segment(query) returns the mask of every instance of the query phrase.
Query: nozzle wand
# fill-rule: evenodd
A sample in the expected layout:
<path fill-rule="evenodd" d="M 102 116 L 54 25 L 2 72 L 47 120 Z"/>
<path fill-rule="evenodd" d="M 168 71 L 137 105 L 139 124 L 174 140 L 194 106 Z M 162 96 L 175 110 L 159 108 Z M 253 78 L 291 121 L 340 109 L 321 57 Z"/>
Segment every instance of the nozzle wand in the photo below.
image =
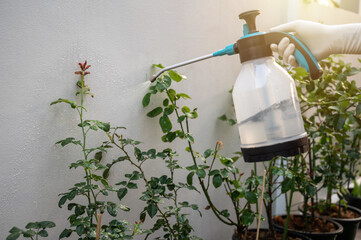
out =
<path fill-rule="evenodd" d="M 210 58 L 215 57 L 226 55 L 233 55 L 237 52 L 234 46 L 234 44 L 231 44 L 222 49 L 211 54 L 206 55 L 192 59 L 176 64 L 169 66 L 166 67 L 162 69 L 152 77 L 150 81 L 153 82 L 164 72 L 169 70 L 177 68 L 183 66 L 191 64 L 197 62 L 205 60 Z"/>

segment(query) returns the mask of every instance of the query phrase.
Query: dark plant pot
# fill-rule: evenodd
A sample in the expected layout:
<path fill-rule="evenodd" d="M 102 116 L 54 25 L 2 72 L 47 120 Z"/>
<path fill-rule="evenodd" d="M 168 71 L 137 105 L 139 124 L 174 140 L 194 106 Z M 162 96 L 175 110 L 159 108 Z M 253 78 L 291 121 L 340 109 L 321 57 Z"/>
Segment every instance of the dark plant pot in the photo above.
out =
<path fill-rule="evenodd" d="M 312 240 L 311 238 L 306 236 L 299 233 L 290 233 L 289 231 L 288 236 L 293 237 L 297 237 L 303 240 Z M 232 240 L 238 240 L 236 233 L 235 232 L 232 236 Z M 268 231 L 268 229 L 264 228 L 260 228 L 260 231 Z M 256 229 L 249 229 L 248 231 L 256 232 L 258 230 Z M 275 231 L 282 232 L 284 231 L 278 230 L 280 229 L 275 229 Z"/>
<path fill-rule="evenodd" d="M 360 209 L 361 209 L 361 199 L 360 197 L 348 196 L 348 206 L 352 206 L 357 208 Z M 361 224 L 359 224 L 359 229 L 361 228 Z"/>
<path fill-rule="evenodd" d="M 335 231 L 331 232 L 323 232 L 325 233 L 317 232 L 306 232 L 297 230 L 289 229 L 288 230 L 289 233 L 301 234 L 310 238 L 313 240 L 333 240 L 337 239 L 338 236 L 342 234 L 343 230 L 343 229 L 342 225 L 332 220 L 328 219 L 327 218 L 327 222 L 330 222 L 334 224 L 337 228 Z M 279 230 L 284 231 L 284 227 L 280 225 L 274 223 L 273 226 L 274 224 L 275 229 Z M 294 214 L 292 215 L 298 216 L 302 216 L 302 214 Z M 282 215 L 282 217 L 286 217 L 286 215 Z"/>
<path fill-rule="evenodd" d="M 351 219 L 338 218 L 328 217 L 328 219 L 332 220 L 342 225 L 344 230 L 342 234 L 337 237 L 337 240 L 354 240 L 356 236 L 357 231 L 359 227 L 359 223 L 361 222 L 361 210 L 357 208 L 352 206 L 348 206 L 347 208 L 352 211 L 358 213 L 360 217 Z M 299 208 L 300 212 L 302 209 L 302 205 L 300 205 Z M 343 206 L 345 205 L 340 205 Z"/>

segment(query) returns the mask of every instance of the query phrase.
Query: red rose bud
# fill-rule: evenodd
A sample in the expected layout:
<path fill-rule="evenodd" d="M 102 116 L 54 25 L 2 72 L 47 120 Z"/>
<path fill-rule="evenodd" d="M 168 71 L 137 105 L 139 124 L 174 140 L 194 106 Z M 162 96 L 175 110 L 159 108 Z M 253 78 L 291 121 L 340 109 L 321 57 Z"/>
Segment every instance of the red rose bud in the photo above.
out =
<path fill-rule="evenodd" d="M 83 66 L 85 67 L 87 65 L 87 61 L 86 59 Z"/>
<path fill-rule="evenodd" d="M 208 205 L 209 206 L 205 207 L 205 210 L 209 210 L 211 207 Z"/>
<path fill-rule="evenodd" d="M 83 71 L 84 71 L 84 67 L 83 67 L 82 63 L 78 63 L 78 64 Z"/>

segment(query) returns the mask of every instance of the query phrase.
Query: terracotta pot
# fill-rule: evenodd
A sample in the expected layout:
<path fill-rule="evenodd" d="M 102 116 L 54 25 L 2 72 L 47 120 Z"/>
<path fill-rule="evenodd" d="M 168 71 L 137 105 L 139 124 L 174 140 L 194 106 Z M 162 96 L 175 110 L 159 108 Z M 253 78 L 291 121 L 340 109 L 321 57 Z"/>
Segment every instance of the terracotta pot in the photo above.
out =
<path fill-rule="evenodd" d="M 312 240 L 312 239 L 306 236 L 299 233 L 290 233 L 289 231 L 288 236 L 293 237 L 297 237 L 303 240 Z M 232 236 L 232 240 L 238 240 L 238 238 L 235 232 Z M 259 230 L 264 232 L 267 231 L 268 233 L 268 229 L 264 228 L 262 228 Z M 256 229 L 249 229 L 248 231 L 256 232 L 258 230 Z M 275 230 L 275 231 L 282 232 L 283 232 L 283 231 L 276 229 Z"/>
<path fill-rule="evenodd" d="M 301 234 L 310 238 L 313 240 L 333 240 L 337 239 L 338 236 L 342 234 L 343 230 L 343 229 L 342 225 L 332 220 L 328 219 L 327 218 L 327 222 L 331 222 L 332 223 L 336 226 L 336 230 L 332 232 L 323 232 L 325 233 L 319 232 L 306 232 L 297 230 L 289 229 L 288 230 L 289 233 L 296 233 Z M 274 224 L 275 229 L 280 229 L 278 230 L 284 231 L 284 227 L 280 225 L 274 223 L 273 226 Z M 293 214 L 294 216 L 298 216 L 302 217 L 304 215 L 300 214 Z M 286 217 L 286 215 L 281 215 L 282 217 Z"/>

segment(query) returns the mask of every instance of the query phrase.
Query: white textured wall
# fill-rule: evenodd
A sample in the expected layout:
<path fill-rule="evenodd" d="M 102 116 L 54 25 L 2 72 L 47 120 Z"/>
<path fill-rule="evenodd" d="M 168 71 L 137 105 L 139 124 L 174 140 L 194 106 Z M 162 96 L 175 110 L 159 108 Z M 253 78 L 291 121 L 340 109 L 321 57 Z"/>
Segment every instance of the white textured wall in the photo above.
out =
<path fill-rule="evenodd" d="M 241 36 L 242 28 L 237 14 L 247 10 L 260 9 L 262 13 L 257 22 L 260 30 L 266 31 L 273 26 L 287 21 L 287 1 L 207 0 L 161 1 L 138 0 L 84 1 L 0 0 L 0 7 L 0 134 L 1 165 L 0 172 L 0 239 L 4 239 L 9 229 L 15 225 L 23 227 L 27 222 L 46 219 L 56 222 L 57 228 L 51 231 L 51 239 L 56 239 L 63 228 L 68 226 L 66 219 L 70 213 L 65 208 L 59 209 L 57 205 L 59 193 L 66 191 L 76 181 L 80 181 L 80 171 L 68 170 L 69 163 L 80 158 L 82 153 L 72 146 L 65 149 L 54 145 L 56 141 L 69 136 L 80 137 L 79 129 L 75 127 L 78 122 L 76 113 L 64 104 L 50 107 L 49 103 L 59 97 L 74 99 L 76 77 L 73 73 L 77 68 L 77 62 L 87 60 L 92 65 L 88 83 L 96 98 L 85 101 L 89 110 L 88 119 L 98 119 L 127 127 L 128 136 L 145 142 L 144 147 L 162 149 L 168 146 L 160 142 L 160 132 L 157 120 L 148 119 L 140 104 L 145 91 L 143 84 L 149 77 L 151 63 L 171 64 L 213 52 L 233 42 Z M 193 98 L 190 105 L 198 107 L 200 117 L 191 124 L 196 141 L 195 147 L 200 151 L 213 146 L 218 139 L 224 142 L 224 155 L 239 150 L 238 132 L 215 119 L 226 112 L 231 112 L 230 96 L 227 92 L 235 81 L 240 65 L 238 56 L 210 60 L 180 69 L 190 79 L 180 87 Z M 209 212 L 205 212 L 202 220 L 195 214 L 191 219 L 198 236 L 208 240 L 217 239 L 230 239 L 233 229 L 223 225 Z M 129 196 L 124 200 L 134 208 L 134 214 L 120 216 L 132 222 L 137 220 L 136 211 L 143 207 L 137 200 L 138 196 Z M 223 195 L 214 191 L 215 202 L 219 205 L 229 206 Z M 203 209 L 206 205 L 203 197 L 196 194 L 189 197 Z M 158 163 L 147 166 L 151 175 L 163 167 Z M 239 162 L 240 168 L 248 173 L 253 166 Z M 190 166 L 189 156 L 183 155 L 181 162 Z M 92 144 L 102 139 L 102 135 L 93 135 Z M 178 141 L 176 147 L 181 153 L 185 146 Z M 107 158 L 111 159 L 116 153 L 109 153 Z M 117 170 L 126 171 L 126 166 Z M 114 173 L 112 179 L 117 179 Z"/>

